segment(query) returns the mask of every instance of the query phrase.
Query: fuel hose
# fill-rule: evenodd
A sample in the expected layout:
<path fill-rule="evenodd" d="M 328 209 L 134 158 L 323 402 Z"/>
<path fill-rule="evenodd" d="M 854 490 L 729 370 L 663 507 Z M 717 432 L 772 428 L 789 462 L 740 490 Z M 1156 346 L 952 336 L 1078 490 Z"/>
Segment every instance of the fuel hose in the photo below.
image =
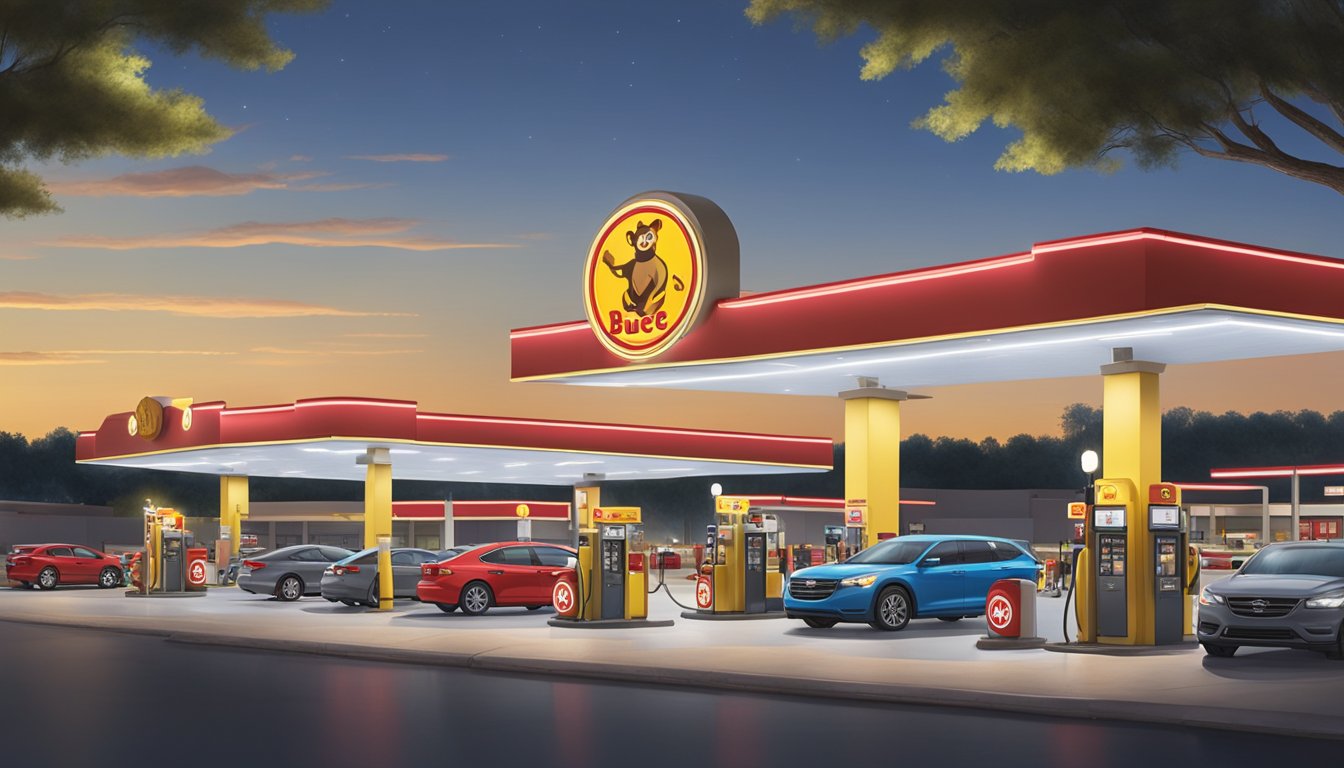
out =
<path fill-rule="evenodd" d="M 683 604 L 674 597 L 665 583 L 665 566 L 663 558 L 658 558 L 659 563 L 658 574 L 659 578 L 658 583 L 653 589 L 648 591 L 649 595 L 656 594 L 660 589 L 664 591 L 669 599 L 678 606 L 686 610 L 697 610 L 696 608 Z"/>

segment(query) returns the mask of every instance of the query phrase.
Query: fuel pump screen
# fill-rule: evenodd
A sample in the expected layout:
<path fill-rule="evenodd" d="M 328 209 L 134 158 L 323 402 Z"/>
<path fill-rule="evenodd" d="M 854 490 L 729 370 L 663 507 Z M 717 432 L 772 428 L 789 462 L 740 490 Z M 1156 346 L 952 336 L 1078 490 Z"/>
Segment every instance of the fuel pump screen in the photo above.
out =
<path fill-rule="evenodd" d="M 1101 528 L 1124 529 L 1126 525 L 1126 508 L 1122 506 L 1099 506 L 1094 509 L 1094 528 Z"/>
<path fill-rule="evenodd" d="M 1150 529 L 1180 529 L 1180 511 L 1178 506 L 1153 505 L 1149 507 L 1150 513 Z"/>

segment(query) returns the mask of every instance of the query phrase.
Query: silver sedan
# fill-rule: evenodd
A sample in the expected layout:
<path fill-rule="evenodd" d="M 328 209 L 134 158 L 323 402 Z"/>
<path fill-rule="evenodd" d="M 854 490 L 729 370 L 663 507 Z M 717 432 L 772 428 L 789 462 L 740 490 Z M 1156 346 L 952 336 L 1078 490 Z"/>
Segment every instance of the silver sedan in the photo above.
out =
<path fill-rule="evenodd" d="M 339 561 L 327 567 L 321 579 L 321 595 L 327 600 L 351 606 L 363 604 L 374 608 L 378 607 L 378 548 L 369 548 Z M 391 552 L 394 598 L 416 597 L 416 587 L 421 577 L 420 564 L 437 562 L 447 557 L 443 553 L 414 548 L 393 548 Z"/>
<path fill-rule="evenodd" d="M 328 566 L 354 553 L 344 548 L 321 545 L 296 545 L 276 550 L 244 560 L 239 570 L 237 586 L 244 591 L 255 594 L 271 595 L 283 601 L 294 601 L 305 595 L 320 595 L 322 575 Z"/>

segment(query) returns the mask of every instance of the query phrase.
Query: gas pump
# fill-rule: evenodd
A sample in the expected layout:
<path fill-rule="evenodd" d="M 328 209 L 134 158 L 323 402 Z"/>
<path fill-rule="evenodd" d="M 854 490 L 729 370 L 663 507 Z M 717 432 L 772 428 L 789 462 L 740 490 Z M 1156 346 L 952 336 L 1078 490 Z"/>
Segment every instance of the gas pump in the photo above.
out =
<path fill-rule="evenodd" d="M 189 563 L 189 551 L 193 543 L 192 533 L 184 529 L 184 517 L 172 508 L 158 508 L 151 505 L 145 507 L 145 550 L 136 567 L 136 585 L 138 594 L 187 592 L 192 589 L 188 573 Z M 194 550 L 199 554 L 205 550 Z"/>
<path fill-rule="evenodd" d="M 641 509 L 637 507 L 599 507 L 581 511 L 577 567 L 576 571 L 578 611 L 572 619 L 556 619 L 560 622 L 612 620 L 641 620 L 647 617 L 647 600 L 643 526 L 641 522 Z"/>
<path fill-rule="evenodd" d="M 1130 568 L 1128 524 L 1133 504 L 1133 485 L 1129 480 L 1098 481 L 1096 503 L 1093 508 L 1089 541 L 1095 565 L 1093 575 L 1094 594 L 1093 609 L 1095 617 L 1094 627 L 1097 638 L 1109 637 L 1124 638 L 1129 634 L 1129 592 L 1128 587 Z"/>
<path fill-rule="evenodd" d="M 1186 633 L 1184 597 L 1185 524 L 1179 502 L 1179 491 L 1161 486 L 1154 486 L 1150 495 L 1148 510 L 1148 527 L 1154 558 L 1153 610 L 1154 618 L 1154 643 L 1158 645 L 1180 643 Z M 1167 499 L 1161 496 L 1163 491 L 1167 491 Z"/>
<path fill-rule="evenodd" d="M 1134 484 L 1126 478 L 1098 480 L 1095 485 L 1095 503 L 1086 524 L 1086 546 L 1075 558 L 1078 592 L 1077 618 L 1079 626 L 1078 641 L 1108 644 L 1155 645 L 1180 643 L 1189 631 L 1190 609 L 1187 596 L 1190 588 L 1189 564 L 1184 562 L 1188 550 L 1186 517 L 1180 507 L 1180 494 L 1177 486 L 1165 483 L 1149 485 L 1147 504 L 1142 504 Z"/>
<path fill-rule="evenodd" d="M 708 582 L 706 599 L 697 598 L 697 614 L 758 614 L 782 610 L 783 574 L 780 569 L 779 550 L 782 534 L 776 515 L 752 511 L 749 498 L 720 496 L 716 500 L 716 523 L 709 527 L 713 542 L 706 564 Z"/>
<path fill-rule="evenodd" d="M 833 563 L 841 561 L 840 552 L 845 535 L 845 527 L 832 525 L 828 525 L 824 527 L 825 563 Z"/>

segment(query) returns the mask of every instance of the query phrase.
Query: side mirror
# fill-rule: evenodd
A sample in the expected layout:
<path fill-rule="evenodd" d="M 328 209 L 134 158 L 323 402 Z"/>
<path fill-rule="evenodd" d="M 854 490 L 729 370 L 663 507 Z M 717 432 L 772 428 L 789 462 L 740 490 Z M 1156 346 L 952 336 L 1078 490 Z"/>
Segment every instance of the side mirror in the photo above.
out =
<path fill-rule="evenodd" d="M 931 567 L 941 565 L 941 557 L 930 557 L 924 559 L 920 564 L 921 567 Z"/>

